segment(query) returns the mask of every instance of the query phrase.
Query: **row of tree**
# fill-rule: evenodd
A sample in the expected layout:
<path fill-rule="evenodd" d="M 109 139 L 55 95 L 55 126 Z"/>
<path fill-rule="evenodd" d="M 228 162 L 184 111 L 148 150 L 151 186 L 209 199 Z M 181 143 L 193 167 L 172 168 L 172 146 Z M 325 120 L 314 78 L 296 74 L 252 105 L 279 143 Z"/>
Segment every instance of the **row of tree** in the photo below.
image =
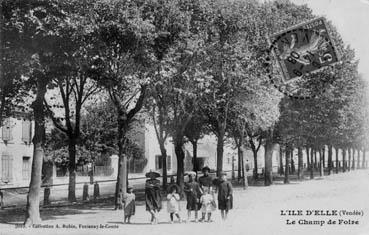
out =
<path fill-rule="evenodd" d="M 345 46 L 334 26 L 330 24 L 330 31 L 336 46 L 343 54 L 342 63 L 323 70 L 306 79 L 302 85 L 312 92 L 324 85 L 324 91 L 310 100 L 296 100 L 285 97 L 272 85 L 266 66 L 268 44 L 266 36 L 295 24 L 315 17 L 307 6 L 298 6 L 287 1 L 266 2 L 234 0 L 230 1 L 214 0 L 152 0 L 148 1 L 90 0 L 56 0 L 20 1 L 2 0 L 1 5 L 1 113 L 2 118 L 8 109 L 33 113 L 35 123 L 34 150 L 31 179 L 27 206 L 26 225 L 40 221 L 39 208 L 42 163 L 45 156 L 45 119 L 50 118 L 58 130 L 65 134 L 68 147 L 69 190 L 68 199 L 75 202 L 76 162 L 77 146 L 89 143 L 87 147 L 97 147 L 116 148 L 119 158 L 116 198 L 120 190 L 126 193 L 127 181 L 127 162 L 130 155 L 130 142 L 129 131 L 136 122 L 140 113 L 144 113 L 153 122 L 163 159 L 163 186 L 167 185 L 165 143 L 169 136 L 173 141 L 177 162 L 177 183 L 182 186 L 184 174 L 184 145 L 188 140 L 193 146 L 195 160 L 198 140 L 204 135 L 211 133 L 217 137 L 217 173 L 223 170 L 223 148 L 226 140 L 232 140 L 238 150 L 238 178 L 244 177 L 243 146 L 251 148 L 254 154 L 255 164 L 254 175 L 257 176 L 257 153 L 261 145 L 265 143 L 266 153 L 265 181 L 268 186 L 272 181 L 271 155 L 274 144 L 279 143 L 290 149 L 304 147 L 317 149 L 326 145 L 338 148 L 361 148 L 368 140 L 365 134 L 367 107 L 365 96 L 366 85 L 358 74 L 353 50 Z M 97 104 L 107 106 L 99 111 L 108 119 L 105 126 L 96 121 L 101 121 L 92 106 Z M 101 133 L 106 127 L 116 129 L 112 138 Z M 199 170 L 194 159 L 194 170 Z M 281 77 L 276 72 L 273 77 Z"/>

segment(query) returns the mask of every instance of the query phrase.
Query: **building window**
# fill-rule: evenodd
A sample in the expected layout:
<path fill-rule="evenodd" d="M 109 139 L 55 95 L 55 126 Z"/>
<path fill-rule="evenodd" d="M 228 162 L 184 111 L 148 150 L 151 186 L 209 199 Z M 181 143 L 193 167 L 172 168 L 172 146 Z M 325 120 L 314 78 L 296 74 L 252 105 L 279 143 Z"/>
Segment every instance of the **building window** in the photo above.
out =
<path fill-rule="evenodd" d="M 13 139 L 12 132 L 12 130 L 10 118 L 6 118 L 8 119 L 5 119 L 3 124 L 2 131 L 2 140 L 5 141 L 9 141 Z"/>
<path fill-rule="evenodd" d="M 172 168 L 172 159 L 170 155 L 168 156 L 167 157 L 167 170 L 171 170 Z"/>
<path fill-rule="evenodd" d="M 30 157 L 28 156 L 24 156 L 23 159 L 22 172 L 22 176 L 24 180 L 29 179 L 31 170 L 30 171 L 31 167 L 30 162 Z"/>
<path fill-rule="evenodd" d="M 158 170 L 162 169 L 163 164 L 162 157 L 161 155 L 156 155 L 155 158 L 155 169 Z"/>
<path fill-rule="evenodd" d="M 31 137 L 32 129 L 32 124 L 30 120 L 25 120 L 25 118 L 22 122 L 22 141 L 26 143 L 26 144 L 30 144 L 31 143 L 32 135 Z"/>
<path fill-rule="evenodd" d="M 11 155 L 4 153 L 2 155 L 1 162 L 2 170 L 1 177 L 2 181 L 7 182 L 11 181 L 12 179 L 12 168 L 13 164 L 12 164 L 13 159 Z"/>
<path fill-rule="evenodd" d="M 163 159 L 161 155 L 156 155 L 155 158 L 155 169 L 157 170 L 161 170 L 163 167 Z M 172 159 L 170 155 L 167 155 L 166 164 L 167 162 L 167 171 L 170 170 L 171 170 L 172 166 Z"/>

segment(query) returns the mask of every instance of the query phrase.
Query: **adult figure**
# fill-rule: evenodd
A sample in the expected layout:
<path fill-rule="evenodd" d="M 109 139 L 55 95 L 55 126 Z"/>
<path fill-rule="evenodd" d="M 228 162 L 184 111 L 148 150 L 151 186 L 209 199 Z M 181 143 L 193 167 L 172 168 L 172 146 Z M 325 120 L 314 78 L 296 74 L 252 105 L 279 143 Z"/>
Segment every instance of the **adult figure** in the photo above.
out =
<path fill-rule="evenodd" d="M 150 179 L 146 180 L 145 189 L 145 195 L 146 209 L 151 215 L 151 224 L 158 224 L 157 213 L 161 210 L 162 206 L 162 202 L 160 190 L 160 180 L 156 179 L 161 176 L 160 175 L 159 173 L 153 171 L 151 171 L 145 174 L 146 177 Z"/>
<path fill-rule="evenodd" d="M 186 221 L 190 221 L 191 213 L 191 211 L 195 211 L 195 222 L 199 221 L 198 220 L 198 212 L 200 204 L 200 198 L 202 194 L 202 192 L 199 184 L 195 181 L 196 173 L 192 171 L 188 172 L 186 172 L 186 176 L 187 174 L 189 178 L 189 181 L 185 183 L 184 191 L 186 196 L 187 201 L 187 205 L 186 207 L 188 214 L 188 220 Z"/>
<path fill-rule="evenodd" d="M 221 216 L 223 220 L 227 219 L 228 212 L 233 208 L 233 190 L 231 182 L 227 181 L 227 176 L 225 172 L 221 172 L 219 176 L 219 179 L 217 183 L 218 191 L 218 209 L 221 210 Z"/>
<path fill-rule="evenodd" d="M 206 166 L 202 168 L 203 176 L 199 177 L 199 183 L 202 189 L 205 187 L 209 187 L 207 188 L 211 189 L 213 185 L 212 183 L 213 179 L 210 175 L 209 172 L 210 174 L 210 168 L 207 166 Z"/>

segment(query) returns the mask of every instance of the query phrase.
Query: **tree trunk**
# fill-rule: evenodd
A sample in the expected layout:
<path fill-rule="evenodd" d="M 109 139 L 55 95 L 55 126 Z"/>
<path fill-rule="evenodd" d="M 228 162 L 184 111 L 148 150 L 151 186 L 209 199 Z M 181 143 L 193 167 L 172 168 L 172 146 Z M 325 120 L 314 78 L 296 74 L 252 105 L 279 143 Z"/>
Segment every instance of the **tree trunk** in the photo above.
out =
<path fill-rule="evenodd" d="M 191 141 L 191 142 L 193 149 L 193 171 L 197 173 L 199 171 L 199 167 L 197 163 L 198 163 L 197 160 L 197 141 Z"/>
<path fill-rule="evenodd" d="M 164 141 L 158 145 L 160 145 L 160 146 L 162 161 L 162 169 L 163 179 L 162 186 L 163 184 L 163 189 L 166 190 L 167 186 L 167 156 L 167 152 L 165 148 Z"/>
<path fill-rule="evenodd" d="M 357 164 L 356 168 L 359 169 L 360 169 L 360 150 L 358 149 L 356 149 L 357 155 Z"/>
<path fill-rule="evenodd" d="M 303 156 L 302 147 L 298 147 L 298 178 L 299 180 L 303 179 Z"/>
<path fill-rule="evenodd" d="M 291 150 L 287 147 L 286 148 L 285 163 L 285 174 L 284 183 L 286 184 L 290 183 L 289 182 L 290 161 L 291 153 L 290 155 Z"/>
<path fill-rule="evenodd" d="M 243 156 L 243 151 L 241 145 L 239 145 L 237 146 L 238 160 L 237 174 L 238 182 L 240 182 L 242 178 L 243 179 L 242 175 L 243 159 L 242 160 Z"/>
<path fill-rule="evenodd" d="M 347 168 L 346 159 L 346 149 L 342 149 L 342 164 L 343 172 L 346 172 L 346 166 Z"/>
<path fill-rule="evenodd" d="M 266 139 L 265 149 L 264 160 L 265 164 L 264 171 L 264 184 L 265 186 L 269 186 L 273 183 L 272 166 L 272 158 L 274 146 L 272 142 L 272 140 L 270 136 L 267 138 Z"/>
<path fill-rule="evenodd" d="M 290 170 L 291 168 L 291 174 L 295 174 L 296 171 L 295 164 L 293 156 L 293 148 L 290 153 L 291 155 L 290 160 L 291 166 Z"/>
<path fill-rule="evenodd" d="M 309 148 L 310 147 L 306 146 L 306 157 L 307 165 L 307 169 L 310 169 L 310 153 Z"/>
<path fill-rule="evenodd" d="M 315 150 L 312 148 L 311 147 L 310 156 L 311 163 L 310 166 L 310 179 L 314 179 L 314 161 L 313 163 L 314 159 L 314 154 Z"/>
<path fill-rule="evenodd" d="M 352 152 L 350 148 L 347 149 L 348 153 L 348 157 L 347 166 L 347 170 L 350 171 L 351 170 L 351 166 Z"/>
<path fill-rule="evenodd" d="M 335 147 L 335 151 L 336 165 L 336 174 L 340 173 L 339 172 L 339 148 L 337 147 Z"/>
<path fill-rule="evenodd" d="M 258 158 L 257 152 L 254 148 L 252 151 L 253 152 L 254 164 L 253 175 L 253 177 L 256 181 L 258 178 L 258 165 L 257 156 Z"/>
<path fill-rule="evenodd" d="M 184 164 L 185 154 L 183 150 L 183 141 L 175 141 L 175 152 L 177 160 L 177 185 L 179 185 L 181 189 L 182 190 L 183 190 L 184 182 Z"/>
<path fill-rule="evenodd" d="M 218 177 L 223 170 L 223 162 L 224 140 L 224 135 L 225 135 L 224 131 L 219 131 L 218 135 L 217 136 L 217 175 Z"/>
<path fill-rule="evenodd" d="M 45 97 L 47 81 L 45 78 L 37 80 L 37 93 L 35 101 L 32 104 L 33 111 L 35 124 L 33 142 L 34 147 L 32 165 L 31 178 L 29 186 L 29 191 L 27 197 L 27 204 L 25 220 L 24 224 L 27 226 L 38 223 L 41 221 L 39 208 L 40 200 L 41 183 L 42 165 L 44 157 L 45 130 L 44 96 Z"/>
<path fill-rule="evenodd" d="M 324 175 L 324 155 L 322 150 L 320 150 L 319 162 L 320 160 L 319 169 L 320 177 L 323 177 Z"/>
<path fill-rule="evenodd" d="M 351 167 L 354 171 L 356 166 L 355 163 L 355 149 L 351 149 L 352 153 L 352 163 Z"/>
<path fill-rule="evenodd" d="M 317 169 L 318 169 L 317 153 L 317 152 L 316 148 L 315 150 L 314 148 L 314 168 Z"/>
<path fill-rule="evenodd" d="M 128 129 L 128 124 L 126 119 L 124 113 L 119 110 L 118 111 L 118 171 L 116 187 L 115 196 L 115 207 L 117 210 L 119 203 L 119 193 L 122 192 L 124 198 L 127 192 L 127 178 L 128 180 L 127 173 L 127 157 L 124 151 L 124 147 L 126 140 L 125 134 L 127 129 Z"/>
<path fill-rule="evenodd" d="M 363 147 L 363 152 L 362 157 L 363 155 L 362 160 L 362 168 L 365 169 L 366 167 L 366 151 L 365 153 L 366 149 L 364 148 Z"/>
<path fill-rule="evenodd" d="M 330 144 L 328 147 L 328 175 L 331 175 L 333 170 L 333 166 L 332 155 L 332 147 Z"/>
<path fill-rule="evenodd" d="M 245 168 L 244 157 L 243 150 L 241 147 L 241 153 L 240 151 L 241 157 L 241 162 L 242 168 L 241 166 L 242 180 L 243 187 L 245 190 L 248 186 L 248 181 L 246 176 L 245 175 Z"/>
<path fill-rule="evenodd" d="M 279 156 L 279 174 L 282 175 L 284 174 L 283 159 L 283 153 L 282 148 L 280 145 Z"/>
<path fill-rule="evenodd" d="M 322 151 L 322 159 L 323 169 L 327 168 L 326 167 L 326 163 L 325 150 L 325 145 L 324 145 L 321 151 Z"/>
<path fill-rule="evenodd" d="M 69 161 L 68 168 L 69 172 L 69 176 L 68 195 L 68 201 L 71 202 L 76 202 L 75 185 L 76 187 L 76 139 L 71 136 L 68 139 L 69 144 L 68 142 Z"/>

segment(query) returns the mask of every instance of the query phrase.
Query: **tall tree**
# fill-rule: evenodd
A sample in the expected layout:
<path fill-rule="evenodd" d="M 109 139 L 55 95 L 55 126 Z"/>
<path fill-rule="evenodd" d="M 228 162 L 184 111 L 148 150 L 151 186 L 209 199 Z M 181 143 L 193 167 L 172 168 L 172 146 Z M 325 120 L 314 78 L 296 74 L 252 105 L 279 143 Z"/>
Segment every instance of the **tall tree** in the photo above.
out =
<path fill-rule="evenodd" d="M 90 48 L 90 38 L 85 35 L 89 33 L 89 26 L 86 19 L 89 15 L 85 9 L 91 9 L 91 4 L 84 3 L 81 5 L 75 1 L 69 9 L 70 12 L 69 16 L 75 23 L 69 33 L 71 36 L 71 41 L 59 45 L 64 48 L 66 54 L 68 55 L 69 65 L 68 73 L 55 77 L 52 82 L 57 88 L 52 96 L 45 98 L 45 106 L 56 128 L 65 133 L 68 138 L 69 162 L 69 176 L 68 199 L 71 203 L 76 201 L 75 189 L 76 179 L 76 145 L 80 142 L 81 130 L 81 115 L 83 106 L 87 100 L 99 90 L 96 82 L 89 78 L 88 71 L 88 66 L 92 58 Z M 57 111 L 63 113 L 61 117 L 56 114 Z M 62 106 L 57 105 L 61 99 Z"/>
<path fill-rule="evenodd" d="M 27 226 L 40 221 L 39 206 L 39 195 L 41 183 L 41 175 L 42 163 L 44 156 L 45 130 L 45 113 L 44 98 L 51 80 L 55 76 L 63 74 L 68 68 L 68 56 L 65 55 L 65 49 L 58 46 L 71 39 L 68 33 L 72 27 L 68 20 L 67 9 L 67 4 L 56 1 L 26 1 L 20 2 L 6 1 L 2 1 L 2 7 L 6 29 L 9 36 L 10 41 L 18 43 L 20 49 L 25 51 L 23 60 L 28 68 L 28 71 L 22 75 L 27 78 L 27 83 L 34 93 L 34 100 L 31 106 L 33 112 L 35 123 L 35 134 L 33 140 L 34 148 L 30 186 L 28 197 L 25 223 Z"/>
<path fill-rule="evenodd" d="M 171 45 L 179 35 L 185 24 L 177 23 L 173 23 L 173 20 L 184 19 L 179 13 L 177 1 L 152 1 L 143 3 L 138 1 L 132 2 L 112 1 L 97 3 L 94 11 L 98 12 L 95 22 L 100 22 L 95 26 L 94 37 L 98 38 L 95 46 L 96 52 L 95 59 L 91 67 L 91 71 L 95 76 L 96 80 L 106 89 L 113 104 L 116 109 L 118 130 L 119 168 L 116 191 L 116 199 L 120 190 L 125 194 L 126 193 L 127 163 L 127 157 L 123 150 L 127 140 L 126 133 L 130 124 L 143 106 L 147 90 L 150 84 L 155 82 L 154 78 L 156 73 L 161 70 L 160 61 Z M 170 27 L 165 27 L 165 22 L 169 22 Z"/>

